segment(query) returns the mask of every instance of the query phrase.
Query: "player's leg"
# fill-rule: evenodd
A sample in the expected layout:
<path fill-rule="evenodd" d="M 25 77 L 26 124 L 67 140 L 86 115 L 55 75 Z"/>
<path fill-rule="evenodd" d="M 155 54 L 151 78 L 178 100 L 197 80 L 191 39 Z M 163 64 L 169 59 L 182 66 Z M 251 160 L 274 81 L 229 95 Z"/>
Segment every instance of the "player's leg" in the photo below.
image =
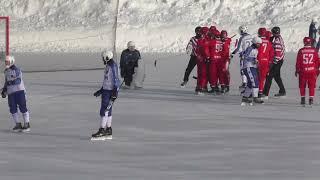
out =
<path fill-rule="evenodd" d="M 20 121 L 19 122 L 19 117 L 18 113 L 16 97 L 16 93 L 13 93 L 8 95 L 8 104 L 11 115 L 12 115 L 12 119 L 15 124 L 15 125 L 12 130 L 15 132 L 20 132 L 22 129 L 22 125 Z"/>
<path fill-rule="evenodd" d="M 211 89 L 210 93 L 217 93 L 218 85 L 218 75 L 217 66 L 218 64 L 217 59 L 212 59 L 212 61 L 208 64 L 209 68 L 209 72 L 208 73 L 209 77 L 209 81 Z"/>
<path fill-rule="evenodd" d="M 317 75 L 315 74 L 311 76 L 308 79 L 309 96 L 309 105 L 313 105 L 315 93 L 316 83 Z"/>
<path fill-rule="evenodd" d="M 190 58 L 187 68 L 186 68 L 184 76 L 183 81 L 181 84 L 181 87 L 184 87 L 187 83 L 189 81 L 189 77 L 192 71 L 197 63 L 196 56 L 191 55 Z"/>
<path fill-rule="evenodd" d="M 299 87 L 301 99 L 300 104 L 303 106 L 305 106 L 305 102 L 306 86 L 306 80 L 302 74 L 300 74 L 299 77 Z"/>
<path fill-rule="evenodd" d="M 19 107 L 21 114 L 22 112 L 24 123 L 24 125 L 22 129 L 23 132 L 29 132 L 30 130 L 30 120 L 29 113 L 27 108 L 26 101 L 25 91 L 20 91 L 18 92 L 17 93 L 17 103 Z"/>
<path fill-rule="evenodd" d="M 281 97 L 286 95 L 286 90 L 285 90 L 281 76 L 281 66 L 282 68 L 283 61 L 280 61 L 279 63 L 275 65 L 276 69 L 275 67 L 275 72 L 274 76 L 275 80 L 278 85 L 279 89 L 279 93 L 274 96 Z"/>

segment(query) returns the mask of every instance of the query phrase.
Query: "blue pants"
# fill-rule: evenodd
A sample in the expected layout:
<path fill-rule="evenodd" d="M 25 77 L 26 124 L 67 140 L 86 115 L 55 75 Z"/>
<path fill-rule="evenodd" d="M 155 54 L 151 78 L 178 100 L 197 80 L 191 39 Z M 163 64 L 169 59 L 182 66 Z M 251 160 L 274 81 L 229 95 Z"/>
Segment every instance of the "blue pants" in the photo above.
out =
<path fill-rule="evenodd" d="M 112 94 L 112 90 L 102 90 L 101 102 L 100 115 L 102 117 L 106 116 L 105 115 L 105 113 L 110 102 L 110 99 Z M 112 112 L 112 106 L 108 113 L 108 116 L 111 116 Z"/>
<path fill-rule="evenodd" d="M 247 87 L 251 88 L 249 89 L 255 88 L 259 88 L 259 79 L 258 72 L 257 68 L 249 67 L 251 68 L 247 68 L 243 69 L 243 72 L 246 77 L 248 81 L 247 83 Z"/>
<path fill-rule="evenodd" d="M 10 109 L 10 113 L 13 114 L 17 113 L 17 109 L 18 105 L 21 113 L 26 113 L 28 111 L 26 105 L 26 100 L 25 93 L 22 89 L 22 91 L 18 91 L 13 93 L 9 95 L 8 96 L 8 104 Z"/>

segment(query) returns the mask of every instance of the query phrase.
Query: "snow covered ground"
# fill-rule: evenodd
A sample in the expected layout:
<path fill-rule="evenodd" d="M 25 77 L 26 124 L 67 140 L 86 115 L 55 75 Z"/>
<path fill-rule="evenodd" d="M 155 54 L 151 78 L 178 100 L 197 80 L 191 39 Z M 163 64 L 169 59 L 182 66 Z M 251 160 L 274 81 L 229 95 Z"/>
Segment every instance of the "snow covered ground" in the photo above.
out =
<path fill-rule="evenodd" d="M 215 25 L 220 29 L 227 29 L 230 35 L 236 34 L 239 26 L 246 23 L 249 28 L 249 32 L 253 34 L 262 26 L 269 28 L 280 25 L 288 51 L 296 51 L 301 44 L 302 38 L 308 34 L 308 27 L 312 18 L 319 18 L 320 0 L 252 0 L 248 1 L 238 0 L 120 0 L 118 19 L 117 46 L 121 50 L 130 39 L 136 41 L 139 48 L 146 52 L 182 52 L 197 25 Z M 14 52 L 41 52 L 45 51 L 62 52 L 97 52 L 104 48 L 110 48 L 113 44 L 112 26 L 114 22 L 116 0 L 4 0 L 0 0 L 0 16 L 11 16 L 11 47 Z"/>
<path fill-rule="evenodd" d="M 265 105 L 249 107 L 241 107 L 237 89 L 239 83 L 237 62 L 231 64 L 232 87 L 230 96 L 212 96 L 198 97 L 193 94 L 194 81 L 190 81 L 186 89 L 178 88 L 187 60 L 186 56 L 167 55 L 158 61 L 157 68 L 153 67 L 153 60 L 161 56 L 156 54 L 144 55 L 147 62 L 147 76 L 145 89 L 139 90 L 122 90 L 114 108 L 113 120 L 114 140 L 107 142 L 89 142 L 90 134 L 97 130 L 99 123 L 99 99 L 92 96 L 95 90 L 99 89 L 103 71 L 91 71 L 44 73 L 25 73 L 24 77 L 28 93 L 28 103 L 31 114 L 32 130 L 30 134 L 15 134 L 8 131 L 12 124 L 9 118 L 7 103 L 4 99 L 0 105 L 0 180 L 24 180 L 88 179 L 153 179 L 178 179 L 257 180 L 317 180 L 320 176 L 320 162 L 319 149 L 320 127 L 318 97 L 316 99 L 317 104 L 312 108 L 301 108 L 298 104 L 299 99 L 296 79 L 293 75 L 295 54 L 289 54 L 283 70 L 284 82 L 288 92 L 287 99 L 270 99 Z M 46 67 L 57 59 L 61 61 L 69 59 L 84 66 L 93 62 L 99 62 L 99 54 L 77 55 L 68 54 L 32 55 L 18 54 L 17 59 L 24 57 L 34 60 L 35 66 Z M 18 61 L 26 71 L 33 67 L 30 61 Z M 272 91 L 273 95 L 277 89 L 273 87 Z"/>

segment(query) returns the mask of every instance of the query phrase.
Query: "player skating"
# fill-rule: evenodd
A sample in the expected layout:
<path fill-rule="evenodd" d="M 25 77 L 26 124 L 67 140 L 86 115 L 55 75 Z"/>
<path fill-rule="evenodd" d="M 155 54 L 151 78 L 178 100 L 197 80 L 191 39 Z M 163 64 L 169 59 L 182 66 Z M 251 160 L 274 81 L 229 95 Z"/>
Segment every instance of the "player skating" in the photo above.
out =
<path fill-rule="evenodd" d="M 309 91 L 309 105 L 312 105 L 313 103 L 315 93 L 316 81 L 319 74 L 319 66 L 320 64 L 317 49 L 312 46 L 313 42 L 313 39 L 309 37 L 306 37 L 303 39 L 304 47 L 299 50 L 296 61 L 296 66 L 295 77 L 299 76 L 299 84 L 301 99 L 301 106 L 305 106 L 306 102 L 305 101 L 306 88 L 308 85 Z"/>
<path fill-rule="evenodd" d="M 22 73 L 20 69 L 15 64 L 15 60 L 13 56 L 7 56 L 5 62 L 5 64 L 6 68 L 4 72 L 5 78 L 5 82 L 1 93 L 2 97 L 2 98 L 6 98 L 7 94 L 8 96 L 8 101 L 10 112 L 12 116 L 12 118 L 15 124 L 15 126 L 13 129 L 14 132 L 29 132 L 30 130 L 30 126 L 29 113 L 26 104 L 26 99 L 25 92 L 26 94 L 24 83 L 22 77 Z M 18 110 L 18 106 L 23 116 L 24 123 L 23 127 L 22 124 L 19 120 Z"/>
<path fill-rule="evenodd" d="M 253 98 L 253 102 L 259 104 L 265 103 L 263 101 L 258 98 L 259 85 L 258 70 L 257 65 L 258 61 L 257 59 L 258 53 L 258 49 L 261 45 L 262 41 L 260 37 L 254 37 L 252 40 L 252 45 L 247 48 L 246 50 L 241 53 L 241 55 L 243 58 L 243 64 L 242 69 L 243 73 L 248 81 L 245 90 L 244 89 L 241 105 L 243 106 L 248 105 L 252 105 L 252 100 L 250 99 L 251 95 Z"/>
<path fill-rule="evenodd" d="M 112 106 L 117 97 L 120 85 L 120 82 L 118 76 L 118 67 L 116 63 L 113 59 L 113 53 L 110 51 L 104 51 L 102 54 L 102 58 L 103 62 L 106 66 L 104 73 L 104 78 L 103 83 L 101 89 L 100 89 L 93 94 L 97 97 L 101 95 L 101 100 L 100 115 L 101 119 L 100 123 L 100 127 L 97 133 L 93 134 L 92 135 L 92 139 L 90 140 L 101 140 L 112 139 L 112 130 L 111 126 L 112 120 Z"/>

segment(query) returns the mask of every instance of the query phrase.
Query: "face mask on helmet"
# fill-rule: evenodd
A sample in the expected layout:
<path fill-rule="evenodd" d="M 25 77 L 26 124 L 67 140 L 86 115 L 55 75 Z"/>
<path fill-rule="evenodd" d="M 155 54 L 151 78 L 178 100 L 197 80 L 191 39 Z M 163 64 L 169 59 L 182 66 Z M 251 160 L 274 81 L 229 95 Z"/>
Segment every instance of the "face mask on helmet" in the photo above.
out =
<path fill-rule="evenodd" d="M 10 68 L 13 64 L 14 66 L 15 60 L 13 56 L 7 56 L 5 62 L 5 63 L 6 68 Z"/>
<path fill-rule="evenodd" d="M 103 51 L 102 54 L 102 59 L 105 66 L 113 57 L 113 53 L 110 51 Z"/>
<path fill-rule="evenodd" d="M 243 25 L 239 27 L 239 33 L 242 34 L 249 32 L 248 31 L 248 30 L 247 26 L 246 26 Z"/>

